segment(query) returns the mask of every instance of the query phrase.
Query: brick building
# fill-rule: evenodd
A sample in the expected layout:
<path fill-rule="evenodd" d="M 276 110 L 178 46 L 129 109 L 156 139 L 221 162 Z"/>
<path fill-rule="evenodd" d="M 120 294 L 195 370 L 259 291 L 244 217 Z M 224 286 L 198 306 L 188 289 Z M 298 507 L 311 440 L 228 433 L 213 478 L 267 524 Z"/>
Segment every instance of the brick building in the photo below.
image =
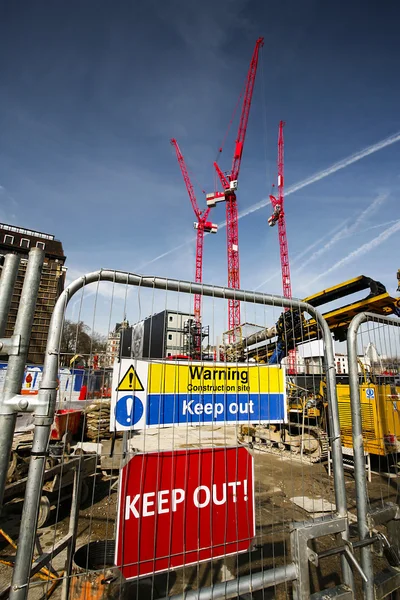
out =
<path fill-rule="evenodd" d="M 20 264 L 7 324 L 6 337 L 12 336 L 16 319 L 22 288 L 30 248 L 37 247 L 45 250 L 45 257 L 36 308 L 28 356 L 28 363 L 43 364 L 51 315 L 57 299 L 64 288 L 66 270 L 64 266 L 65 258 L 62 243 L 52 235 L 5 224 L 0 223 L 0 256 L 12 253 L 20 256 Z"/>
<path fill-rule="evenodd" d="M 125 334 L 123 333 L 129 329 L 129 322 L 125 319 L 120 323 L 116 323 L 115 329 L 113 331 L 109 332 L 107 341 L 105 363 L 105 367 L 112 367 L 115 359 L 120 357 L 120 353 L 121 337 Z"/>

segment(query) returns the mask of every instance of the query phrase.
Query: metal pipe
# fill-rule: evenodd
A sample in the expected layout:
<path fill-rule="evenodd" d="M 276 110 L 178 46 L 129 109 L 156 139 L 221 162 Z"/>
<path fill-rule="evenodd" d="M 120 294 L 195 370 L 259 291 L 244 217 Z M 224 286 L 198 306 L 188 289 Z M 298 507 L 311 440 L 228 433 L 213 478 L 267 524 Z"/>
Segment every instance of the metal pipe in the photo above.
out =
<path fill-rule="evenodd" d="M 294 580 L 297 578 L 297 570 L 295 564 L 291 563 L 290 564 L 272 569 L 240 577 L 237 579 L 215 584 L 212 586 L 188 591 L 182 594 L 174 595 L 162 600 L 212 600 L 236 598 L 245 594 L 250 594 L 256 591 Z"/>
<path fill-rule="evenodd" d="M 358 572 L 362 578 L 364 583 L 366 583 L 369 581 L 367 577 L 355 558 L 354 556 L 348 547 L 346 547 L 345 550 L 345 554 L 348 558 L 349 562 L 351 562 L 353 566 Z"/>
<path fill-rule="evenodd" d="M 326 379 L 328 406 L 328 414 L 332 460 L 333 466 L 335 499 L 337 512 L 340 516 L 347 517 L 347 503 L 342 450 L 339 414 L 336 384 L 336 374 L 334 354 L 332 337 L 327 323 L 320 313 L 316 313 L 320 318 L 324 334 L 324 357 L 326 373 Z M 348 585 L 351 589 L 354 589 L 354 577 L 348 560 L 345 555 L 341 555 L 341 564 L 344 583 Z M 349 540 L 350 536 L 347 521 L 347 528 L 341 535 L 344 540 Z"/>
<path fill-rule="evenodd" d="M 73 492 L 71 502 L 69 529 L 70 542 L 67 549 L 67 556 L 65 564 L 65 571 L 61 596 L 61 600 L 69 600 L 70 584 L 70 580 L 72 569 L 73 558 L 75 551 L 75 543 L 77 534 L 79 519 L 79 513 L 81 500 L 82 482 L 82 472 L 81 468 L 82 464 L 82 454 L 81 459 L 75 467 L 74 477 Z"/>
<path fill-rule="evenodd" d="M 7 321 L 13 293 L 16 279 L 17 277 L 19 264 L 20 260 L 18 255 L 14 254 L 7 254 L 5 258 L 0 280 L 0 338 L 5 336 Z"/>
<path fill-rule="evenodd" d="M 14 335 L 20 335 L 20 349 L 18 355 L 9 356 L 8 365 L 3 392 L 0 397 L 0 509 L 2 506 L 10 455 L 17 416 L 17 412 L 7 407 L 5 402 L 20 393 L 28 351 L 42 269 L 44 258 L 44 252 L 38 248 L 34 248 L 30 251 L 14 331 Z"/>
<path fill-rule="evenodd" d="M 25 503 L 21 523 L 21 531 L 15 565 L 10 600 L 23 600 L 27 596 L 30 568 L 33 552 L 33 543 L 36 529 L 37 515 L 41 492 L 43 474 L 48 441 L 55 410 L 59 351 L 65 312 L 68 302 L 78 291 L 88 284 L 103 281 L 163 290 L 202 295 L 215 298 L 232 299 L 260 304 L 287 307 L 305 311 L 315 318 L 322 330 L 325 342 L 325 359 L 328 371 L 327 378 L 328 406 L 332 436 L 332 458 L 335 483 L 335 496 L 337 510 L 340 516 L 347 516 L 346 493 L 340 439 L 340 429 L 336 390 L 334 355 L 332 339 L 328 325 L 322 315 L 313 307 L 307 303 L 296 299 L 289 299 L 279 296 L 243 290 L 230 289 L 222 287 L 134 274 L 110 270 L 98 270 L 75 280 L 61 294 L 55 306 L 50 323 L 43 373 L 38 399 L 40 407 L 47 406 L 46 410 L 38 409 L 35 418 L 35 460 L 31 460 L 25 497 L 30 499 Z M 343 566 L 344 582 L 351 587 L 352 581 L 352 573 L 345 560 Z M 347 540 L 347 531 L 342 536 Z"/>
<path fill-rule="evenodd" d="M 335 547 L 322 552 L 317 553 L 318 560 L 320 560 L 344 552 L 347 547 L 344 545 L 339 547 Z M 379 537 L 375 535 L 367 539 L 358 541 L 352 542 L 352 548 L 355 549 L 373 545 L 374 543 L 379 541 Z"/>
<path fill-rule="evenodd" d="M 35 536 L 31 533 L 36 531 L 39 505 L 42 491 L 42 483 L 45 467 L 51 422 L 47 427 L 47 423 L 38 424 L 36 417 L 32 449 L 23 507 L 18 545 L 10 592 L 9 599 L 26 598 L 27 596 L 34 548 Z"/>
<path fill-rule="evenodd" d="M 368 498 L 363 439 L 359 381 L 357 351 L 357 335 L 360 324 L 372 320 L 395 326 L 400 327 L 400 321 L 368 313 L 360 313 L 353 318 L 348 329 L 347 338 L 347 345 L 349 369 L 350 401 L 351 407 L 354 462 L 357 517 L 358 532 L 360 540 L 368 539 L 370 535 L 368 524 Z M 371 600 L 375 597 L 373 580 L 374 576 L 371 549 L 363 546 L 360 551 L 360 556 L 362 569 L 368 580 L 363 582 L 364 596 L 367 600 Z"/>

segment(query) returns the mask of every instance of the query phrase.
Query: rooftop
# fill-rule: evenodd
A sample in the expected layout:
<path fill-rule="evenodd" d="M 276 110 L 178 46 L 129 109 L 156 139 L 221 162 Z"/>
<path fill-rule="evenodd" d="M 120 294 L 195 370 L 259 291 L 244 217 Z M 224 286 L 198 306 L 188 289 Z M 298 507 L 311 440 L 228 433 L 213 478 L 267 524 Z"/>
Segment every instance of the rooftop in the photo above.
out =
<path fill-rule="evenodd" d="M 26 229 L 6 224 L 0 222 L 0 229 L 12 232 L 21 234 L 28 235 L 53 241 L 55 240 L 55 236 L 53 235 Z"/>

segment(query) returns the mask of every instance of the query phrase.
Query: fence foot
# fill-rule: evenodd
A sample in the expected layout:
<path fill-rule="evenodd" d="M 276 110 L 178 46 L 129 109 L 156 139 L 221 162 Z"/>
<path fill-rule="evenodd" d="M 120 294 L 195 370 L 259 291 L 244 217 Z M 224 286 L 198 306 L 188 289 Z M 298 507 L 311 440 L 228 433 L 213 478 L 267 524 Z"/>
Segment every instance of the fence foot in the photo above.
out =
<path fill-rule="evenodd" d="M 346 584 L 342 584 L 331 588 L 315 593 L 310 596 L 310 600 L 327 600 L 331 599 L 344 600 L 353 600 L 354 596 L 352 591 Z"/>
<path fill-rule="evenodd" d="M 400 569 L 396 569 L 392 567 L 386 569 L 377 575 L 374 580 L 375 596 L 376 600 L 382 599 L 386 597 L 400 588 Z"/>
<path fill-rule="evenodd" d="M 309 561 L 318 566 L 318 555 L 310 549 L 308 545 L 309 541 L 328 535 L 337 534 L 347 531 L 348 523 L 347 519 L 343 517 L 334 517 L 329 519 L 323 518 L 311 522 L 301 523 L 295 523 L 291 535 L 291 544 L 292 558 L 294 563 L 297 567 L 298 577 L 293 583 L 293 596 L 295 600 L 307 600 L 311 597 L 310 588 Z M 343 585 L 332 589 L 345 590 L 347 594 L 349 589 L 352 594 L 348 586 Z M 329 590 L 326 590 L 320 593 L 322 594 L 321 598 L 330 596 L 326 596 Z M 332 597 L 345 598 L 353 598 L 353 596 L 338 596 L 332 596 Z M 315 598 L 319 598 L 318 594 Z"/>

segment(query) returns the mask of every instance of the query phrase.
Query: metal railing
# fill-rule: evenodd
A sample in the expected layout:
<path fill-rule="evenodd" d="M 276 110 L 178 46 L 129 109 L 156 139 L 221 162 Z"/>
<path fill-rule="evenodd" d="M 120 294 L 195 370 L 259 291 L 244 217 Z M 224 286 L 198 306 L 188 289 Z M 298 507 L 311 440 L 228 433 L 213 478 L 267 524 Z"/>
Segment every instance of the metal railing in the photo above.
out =
<path fill-rule="evenodd" d="M 385 334 L 379 326 L 386 326 L 396 331 L 400 326 L 400 319 L 384 317 L 370 313 L 361 313 L 353 318 L 348 330 L 347 339 L 351 411 L 352 421 L 352 432 L 354 459 L 355 483 L 358 534 L 361 542 L 371 542 L 373 535 L 373 524 L 378 522 L 382 524 L 399 519 L 400 508 L 397 504 L 383 505 L 379 510 L 371 511 L 365 464 L 365 434 L 360 393 L 359 358 L 357 339 L 362 324 L 369 324 L 373 326 L 364 333 L 364 341 L 377 344 L 381 342 L 385 347 Z M 367 600 L 384 597 L 391 591 L 397 590 L 400 584 L 399 574 L 396 570 L 389 574 L 381 581 L 374 576 L 373 556 L 370 543 L 361 548 L 361 565 L 366 578 L 363 582 L 364 596 Z M 371 400 L 379 402 L 381 393 L 377 387 L 377 392 L 371 387 Z M 399 356 L 399 339 L 395 345 L 397 356 L 395 360 L 397 371 L 400 365 Z M 391 432 L 393 434 L 400 435 L 400 430 Z M 381 420 L 376 412 L 376 421 Z M 369 373 L 373 375 L 373 364 Z"/>
<path fill-rule="evenodd" d="M 101 270 L 86 275 L 70 284 L 58 299 L 51 319 L 42 380 L 37 397 L 19 396 L 22 376 L 21 365 L 25 360 L 23 353 L 19 356 L 18 381 L 2 395 L 0 405 L 0 430 L 5 432 L 1 439 L 0 465 L 3 472 L 7 469 L 16 416 L 21 410 L 34 412 L 34 435 L 17 551 L 9 598 L 21 600 L 27 597 L 31 575 L 67 548 L 66 572 L 64 579 L 63 598 L 68 599 L 73 556 L 76 544 L 81 482 L 81 466 L 77 463 L 70 521 L 68 534 L 54 544 L 51 552 L 37 558 L 32 566 L 39 508 L 48 453 L 49 439 L 56 408 L 62 335 L 67 307 L 75 295 L 89 285 L 107 282 L 128 288 L 162 290 L 169 294 L 201 295 L 206 298 L 225 300 L 233 299 L 253 305 L 295 309 L 309 314 L 316 320 L 323 341 L 324 357 L 324 373 L 326 382 L 329 434 L 333 466 L 335 506 L 327 517 L 295 522 L 289 517 L 291 556 L 285 557 L 285 565 L 276 565 L 271 569 L 254 572 L 255 567 L 250 564 L 250 573 L 241 575 L 239 568 L 235 579 L 183 592 L 186 599 L 227 598 L 275 585 L 292 582 L 295 598 L 309 598 L 311 594 L 309 566 L 330 555 L 340 555 L 342 578 L 342 593 L 349 593 L 353 585 L 353 570 L 370 580 L 370 566 L 362 545 L 362 569 L 354 557 L 353 550 L 357 545 L 351 543 L 349 535 L 348 503 L 342 457 L 342 443 L 337 395 L 334 350 L 330 330 L 322 315 L 313 307 L 302 301 L 272 295 L 163 278 L 144 276 L 112 270 Z M 339 536 L 343 542 L 319 553 L 310 550 L 309 542 L 327 535 Z M 360 542 L 367 540 L 367 531 L 359 525 Z M 0 498 L 4 489 L 5 479 L 4 475 L 0 480 Z M 359 451 L 354 444 L 355 460 L 359 461 Z M 363 484 L 361 479 L 357 483 L 358 494 Z M 362 502 L 359 523 L 364 517 Z M 13 381 L 12 368 L 8 380 Z M 350 356 L 349 344 L 349 362 L 354 361 Z"/>

